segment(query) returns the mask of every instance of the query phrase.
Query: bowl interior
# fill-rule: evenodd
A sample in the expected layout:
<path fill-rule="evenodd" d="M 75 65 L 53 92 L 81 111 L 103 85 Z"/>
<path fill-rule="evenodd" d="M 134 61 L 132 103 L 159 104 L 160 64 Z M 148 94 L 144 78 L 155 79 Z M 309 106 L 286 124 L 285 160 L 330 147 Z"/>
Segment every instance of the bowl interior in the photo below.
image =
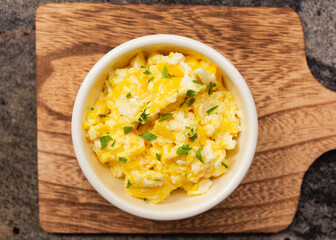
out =
<path fill-rule="evenodd" d="M 238 181 L 234 181 L 235 176 L 242 174 L 241 166 L 245 164 L 244 161 L 248 161 L 248 168 L 250 163 L 250 156 L 251 152 L 246 149 L 250 143 L 249 136 L 251 127 L 248 127 L 248 115 L 244 98 L 229 74 L 220 67 L 221 64 L 213 60 L 210 56 L 206 56 L 187 48 L 174 45 L 164 44 L 166 45 L 158 44 L 156 45 L 146 46 L 135 49 L 111 61 L 95 81 L 88 93 L 83 109 L 81 120 L 83 122 L 91 106 L 93 105 L 102 89 L 105 80 L 110 69 L 120 68 L 126 66 L 135 55 L 141 51 L 147 52 L 157 49 L 164 53 L 168 53 L 171 51 L 176 51 L 185 54 L 194 54 L 214 62 L 222 72 L 224 84 L 230 92 L 234 95 L 238 107 L 241 113 L 241 125 L 242 129 L 237 140 L 237 145 L 235 150 L 227 152 L 227 157 L 232 163 L 227 173 L 217 178 L 212 178 L 213 184 L 207 194 L 194 197 L 189 197 L 183 190 L 179 190 L 172 192 L 171 196 L 159 204 L 149 204 L 140 199 L 134 198 L 127 194 L 124 188 L 124 181 L 113 177 L 108 167 L 98 161 L 95 155 L 89 146 L 88 142 L 85 137 L 85 133 L 82 129 L 81 139 L 84 147 L 85 154 L 96 176 L 100 181 L 106 191 L 105 197 L 109 202 L 113 198 L 127 206 L 122 209 L 137 215 L 141 213 L 142 217 L 146 217 L 154 219 L 171 219 L 174 214 L 178 212 L 181 214 L 185 212 L 190 214 L 196 211 L 201 212 L 208 209 L 209 205 L 218 203 L 218 198 L 222 199 L 232 192 L 229 189 Z M 135 209 L 137 213 L 132 212 Z M 188 214 L 183 217 L 189 217 Z"/>

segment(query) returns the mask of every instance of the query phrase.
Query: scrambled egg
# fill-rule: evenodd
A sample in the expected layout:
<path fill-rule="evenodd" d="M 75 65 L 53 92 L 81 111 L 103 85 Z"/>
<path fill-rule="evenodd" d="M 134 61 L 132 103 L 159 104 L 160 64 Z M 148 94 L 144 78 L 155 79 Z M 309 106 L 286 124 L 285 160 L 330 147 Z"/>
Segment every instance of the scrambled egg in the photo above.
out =
<path fill-rule="evenodd" d="M 235 138 L 240 131 L 240 125 L 239 112 L 232 96 L 225 88 L 222 83 L 222 77 L 215 65 L 203 59 L 172 52 L 167 56 L 154 52 L 146 56 L 140 52 L 126 68 L 110 70 L 103 91 L 89 112 L 83 126 L 88 140 L 101 163 L 106 164 L 110 167 L 112 175 L 117 178 L 124 178 L 125 189 L 130 195 L 155 203 L 159 203 L 169 196 L 172 191 L 178 188 L 184 189 L 190 197 L 206 193 L 212 185 L 211 178 L 220 176 L 226 172 L 230 164 L 226 158 L 226 150 L 234 149 L 236 145 Z"/>

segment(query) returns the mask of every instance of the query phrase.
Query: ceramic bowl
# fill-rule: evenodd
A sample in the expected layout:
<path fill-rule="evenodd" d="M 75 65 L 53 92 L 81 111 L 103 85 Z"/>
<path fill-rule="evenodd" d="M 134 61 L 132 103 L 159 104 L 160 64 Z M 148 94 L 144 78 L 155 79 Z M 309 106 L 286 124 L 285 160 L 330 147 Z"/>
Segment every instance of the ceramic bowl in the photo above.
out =
<path fill-rule="evenodd" d="M 249 88 L 241 75 L 233 65 L 223 56 L 212 48 L 198 41 L 185 37 L 173 35 L 150 35 L 131 40 L 116 47 L 101 58 L 88 73 L 79 90 L 74 105 L 72 119 L 72 137 L 75 153 L 79 164 L 87 179 L 100 195 L 115 206 L 124 211 L 143 218 L 157 220 L 176 220 L 191 217 L 206 211 L 223 201 L 236 189 L 248 171 L 254 156 L 257 142 L 258 130 L 257 114 L 255 104 Z M 135 198 L 127 194 L 124 188 L 123 180 L 114 178 L 108 168 L 99 162 L 90 147 L 81 126 L 88 112 L 100 93 L 109 70 L 126 66 L 133 57 L 140 51 L 153 51 L 154 49 L 163 52 L 177 51 L 186 54 L 202 55 L 217 65 L 224 78 L 224 85 L 234 95 L 238 107 L 241 113 L 241 132 L 238 137 L 236 149 L 228 152 L 227 156 L 233 163 L 225 175 L 212 179 L 213 183 L 209 191 L 203 195 L 190 197 L 182 190 L 174 191 L 171 196 L 159 204 L 149 204 L 140 199 Z"/>

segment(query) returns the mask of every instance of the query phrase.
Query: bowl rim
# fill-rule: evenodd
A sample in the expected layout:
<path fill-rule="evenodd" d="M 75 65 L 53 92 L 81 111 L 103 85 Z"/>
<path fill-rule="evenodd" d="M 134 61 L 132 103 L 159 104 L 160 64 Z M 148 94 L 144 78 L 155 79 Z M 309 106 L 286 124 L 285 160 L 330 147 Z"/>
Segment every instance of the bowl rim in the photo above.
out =
<path fill-rule="evenodd" d="M 89 182 L 102 197 L 113 205 L 126 212 L 139 217 L 154 220 L 177 220 L 191 217 L 207 211 L 221 202 L 233 192 L 238 186 L 245 176 L 253 160 L 256 148 L 258 135 L 258 121 L 256 107 L 251 93 L 245 81 L 242 76 L 234 66 L 221 54 L 212 48 L 200 42 L 193 39 L 177 35 L 163 34 L 149 35 L 133 39 L 122 44 L 116 47 L 103 56 L 92 68 L 88 73 L 82 83 L 76 97 L 73 109 L 71 124 L 72 141 L 76 157 L 81 169 Z M 246 109 L 247 126 L 249 130 L 249 134 L 247 138 L 248 146 L 245 148 L 248 153 L 242 164 L 238 170 L 224 190 L 214 197 L 193 208 L 183 211 L 175 211 L 163 213 L 159 211 L 155 212 L 136 206 L 121 200 L 118 196 L 108 189 L 100 179 L 96 175 L 85 153 L 84 144 L 82 141 L 82 131 L 81 124 L 82 116 L 86 99 L 91 89 L 99 75 L 113 60 L 118 58 L 129 52 L 150 45 L 171 45 L 192 50 L 197 52 L 210 59 L 220 68 L 228 74 L 241 96 L 241 99 Z"/>

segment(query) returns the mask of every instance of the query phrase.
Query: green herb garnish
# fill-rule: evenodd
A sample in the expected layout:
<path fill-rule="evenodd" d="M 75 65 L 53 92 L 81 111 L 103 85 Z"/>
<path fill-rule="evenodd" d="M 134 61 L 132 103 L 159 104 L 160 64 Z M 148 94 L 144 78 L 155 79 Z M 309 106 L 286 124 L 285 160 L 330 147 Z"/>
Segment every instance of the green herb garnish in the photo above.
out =
<path fill-rule="evenodd" d="M 104 114 L 99 114 L 98 116 L 101 118 L 106 117 L 106 115 Z"/>
<path fill-rule="evenodd" d="M 210 81 L 208 93 L 209 97 L 211 94 L 211 90 L 215 87 L 216 87 L 216 84 L 211 82 Z"/>
<path fill-rule="evenodd" d="M 161 119 L 158 121 L 160 122 L 168 119 L 173 116 L 173 113 L 164 113 L 163 115 L 162 113 Z"/>
<path fill-rule="evenodd" d="M 128 160 L 128 159 L 123 157 L 119 157 L 119 163 L 122 164 L 126 163 Z"/>
<path fill-rule="evenodd" d="M 225 168 L 229 168 L 228 167 L 225 163 L 221 162 L 221 166 L 222 164 Z"/>
<path fill-rule="evenodd" d="M 174 75 L 170 75 L 169 78 L 171 79 L 176 76 Z"/>
<path fill-rule="evenodd" d="M 132 183 L 128 180 L 126 188 L 128 188 L 132 186 Z"/>
<path fill-rule="evenodd" d="M 193 134 L 195 135 L 189 137 L 189 139 L 192 141 L 190 142 L 194 142 L 197 138 L 197 133 Z"/>
<path fill-rule="evenodd" d="M 132 131 L 133 127 L 129 126 L 125 126 L 127 127 L 123 127 L 124 133 L 126 135 L 130 133 Z"/>
<path fill-rule="evenodd" d="M 187 95 L 184 100 L 179 106 L 180 109 L 184 104 L 188 98 L 192 98 L 194 96 L 198 94 L 199 93 L 191 89 L 189 89 L 186 94 Z M 190 99 L 188 106 L 191 106 L 195 100 L 196 99 Z"/>
<path fill-rule="evenodd" d="M 192 128 L 188 126 L 185 126 L 185 127 L 187 130 Z"/>
<path fill-rule="evenodd" d="M 181 108 L 184 104 L 188 98 L 189 97 L 185 97 L 184 101 L 179 105 L 179 108 Z"/>
<path fill-rule="evenodd" d="M 157 153 L 156 152 L 156 157 L 158 161 L 161 161 L 161 155 Z"/>
<path fill-rule="evenodd" d="M 150 83 L 153 79 L 154 81 L 154 77 L 152 77 L 148 79 L 148 83 Z"/>
<path fill-rule="evenodd" d="M 217 105 L 213 107 L 206 111 L 208 114 L 209 116 L 210 114 L 210 113 L 214 111 L 214 110 L 218 108 L 219 105 Z"/>
<path fill-rule="evenodd" d="M 180 155 L 187 155 L 192 148 L 190 147 L 188 146 L 190 145 L 184 145 L 180 146 L 177 150 L 176 153 Z"/>
<path fill-rule="evenodd" d="M 189 101 L 188 105 L 189 107 L 195 102 L 195 98 L 193 96 Z"/>
<path fill-rule="evenodd" d="M 146 198 L 142 199 L 144 200 L 144 202 L 148 204 L 149 203 L 147 199 Z"/>
<path fill-rule="evenodd" d="M 132 96 L 130 92 L 126 95 L 127 98 L 131 98 Z"/>
<path fill-rule="evenodd" d="M 90 111 L 94 110 L 93 106 L 90 110 L 92 110 Z"/>
<path fill-rule="evenodd" d="M 112 141 L 112 137 L 110 136 L 104 136 L 100 138 L 101 145 L 101 149 L 104 149 L 107 145 L 107 144 L 111 139 Z"/>
<path fill-rule="evenodd" d="M 140 122 L 137 127 L 136 129 L 139 130 L 142 124 L 140 123 L 142 122 Z"/>
<path fill-rule="evenodd" d="M 204 147 L 200 147 L 197 151 L 196 153 L 196 157 L 203 163 L 204 163 L 204 160 L 203 162 L 201 152 L 203 148 Z"/>
<path fill-rule="evenodd" d="M 192 80 L 193 83 L 201 85 L 205 85 L 203 83 L 196 80 Z"/>
<path fill-rule="evenodd" d="M 153 179 L 153 181 L 161 181 L 161 179 Z"/>
<path fill-rule="evenodd" d="M 152 141 L 156 139 L 157 137 L 157 136 L 149 132 L 145 132 L 139 135 L 140 136 L 144 138 L 149 141 Z"/>
<path fill-rule="evenodd" d="M 168 78 L 169 77 L 168 72 L 168 70 L 165 64 L 163 71 L 162 72 L 162 78 Z"/>
<path fill-rule="evenodd" d="M 187 94 L 188 97 L 192 97 L 198 94 L 197 92 L 191 89 L 189 89 L 186 94 Z"/>
<path fill-rule="evenodd" d="M 142 73 L 146 75 L 150 75 L 152 73 L 147 69 Z"/>
<path fill-rule="evenodd" d="M 147 116 L 151 115 L 150 114 L 146 114 L 146 109 L 148 108 L 145 108 L 143 112 L 142 112 L 140 116 L 142 118 L 139 118 L 139 121 L 141 121 L 141 119 L 146 122 L 148 122 Z"/>
<path fill-rule="evenodd" d="M 115 147 L 114 146 L 116 142 L 116 140 L 114 140 L 111 146 L 111 147 Z"/>

